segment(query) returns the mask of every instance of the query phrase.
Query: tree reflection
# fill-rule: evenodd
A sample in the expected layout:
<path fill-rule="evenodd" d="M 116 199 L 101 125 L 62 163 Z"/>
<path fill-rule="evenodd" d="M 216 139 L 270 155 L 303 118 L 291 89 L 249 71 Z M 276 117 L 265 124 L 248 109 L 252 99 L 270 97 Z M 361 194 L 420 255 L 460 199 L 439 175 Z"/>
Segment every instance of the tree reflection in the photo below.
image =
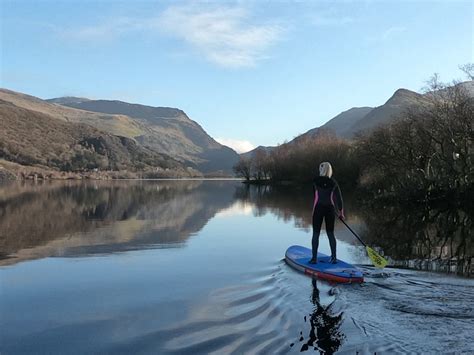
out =
<path fill-rule="evenodd" d="M 446 204 L 441 205 L 402 204 L 391 201 L 379 202 L 358 200 L 346 192 L 345 201 L 348 221 L 369 245 L 380 248 L 385 256 L 390 257 L 392 265 L 427 270 L 450 272 L 465 276 L 474 276 L 474 206 Z M 292 186 L 244 186 L 237 189 L 235 195 L 237 199 L 254 204 L 257 216 L 269 212 L 286 222 L 293 220 L 297 227 L 309 229 L 311 225 L 311 186 Z M 336 238 L 354 242 L 352 235 L 340 224 L 336 224 Z"/>
<path fill-rule="evenodd" d="M 257 216 L 266 214 L 268 212 L 275 214 L 278 218 L 287 222 L 291 220 L 295 221 L 296 226 L 304 228 L 309 228 L 311 224 L 312 192 L 311 185 L 298 186 L 300 185 L 282 186 L 256 185 L 245 185 L 236 189 L 235 195 L 236 199 L 251 203 L 256 207 L 255 212 Z"/>
<path fill-rule="evenodd" d="M 403 205 L 394 205 L 387 207 L 372 204 L 362 212 L 366 223 L 366 230 L 364 236 L 369 243 L 380 246 L 389 257 L 393 260 L 392 264 L 420 269 L 437 271 L 454 272 L 460 275 L 472 276 L 473 270 L 472 266 L 474 251 L 473 235 L 474 227 L 472 211 L 468 211 L 461 207 L 446 206 L 442 207 Z"/>

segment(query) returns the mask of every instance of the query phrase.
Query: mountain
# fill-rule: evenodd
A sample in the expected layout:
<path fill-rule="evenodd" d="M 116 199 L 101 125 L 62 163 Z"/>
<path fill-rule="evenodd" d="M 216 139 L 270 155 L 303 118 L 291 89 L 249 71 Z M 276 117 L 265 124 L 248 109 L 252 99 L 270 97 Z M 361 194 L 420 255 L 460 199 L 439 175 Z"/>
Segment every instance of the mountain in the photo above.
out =
<path fill-rule="evenodd" d="M 238 159 L 238 154 L 230 148 L 217 143 L 213 138 L 208 135 L 200 125 L 193 121 L 182 111 L 174 108 L 156 107 L 127 103 L 119 101 L 95 100 L 73 97 L 65 97 L 46 100 L 5 89 L 0 89 L 0 99 L 12 103 L 18 107 L 45 114 L 56 119 L 67 122 L 87 124 L 107 133 L 132 139 L 142 147 L 152 151 L 170 156 L 186 166 L 208 173 L 220 171 L 229 174 L 233 166 Z"/>
<path fill-rule="evenodd" d="M 328 131 L 339 136 L 345 136 L 350 134 L 355 129 L 352 127 L 374 109 L 370 107 L 355 107 L 341 113 L 336 116 L 321 126 L 311 129 L 304 133 L 296 137 L 292 140 L 284 144 L 292 144 L 310 137 L 314 137 L 323 132 Z M 248 152 L 239 155 L 243 158 L 252 158 L 256 152 L 262 150 L 269 154 L 276 147 L 268 146 L 258 146 L 258 147 Z"/>
<path fill-rule="evenodd" d="M 430 97 L 432 93 L 421 94 L 405 89 L 397 89 L 394 93 L 383 105 L 373 108 L 367 107 L 353 108 L 340 114 L 332 119 L 322 126 L 308 131 L 305 134 L 313 133 L 322 128 L 331 130 L 338 136 L 345 138 L 353 138 L 356 134 L 370 131 L 378 126 L 387 124 L 401 117 L 408 110 L 423 106 L 430 105 Z M 474 98 L 474 81 L 467 81 L 456 85 L 468 95 Z M 446 90 L 441 90 L 439 93 L 443 94 Z"/>
<path fill-rule="evenodd" d="M 144 132 L 143 127 L 129 117 L 122 115 L 108 115 L 95 113 L 50 103 L 33 96 L 20 93 L 5 89 L 0 89 L 0 99 L 4 101 L 12 103 L 18 107 L 45 114 L 59 120 L 74 123 L 80 123 L 87 124 L 110 134 L 131 138 Z"/>
<path fill-rule="evenodd" d="M 144 119 L 152 123 L 160 119 L 178 119 L 180 118 L 184 120 L 189 119 L 183 111 L 178 109 L 166 107 L 154 107 L 137 104 L 133 104 L 116 100 L 93 100 L 77 98 L 63 97 L 46 100 L 46 101 L 60 104 L 66 106 L 88 111 L 110 114 L 120 114 L 135 118 Z"/>
<path fill-rule="evenodd" d="M 367 132 L 381 125 L 387 124 L 399 117 L 406 111 L 419 105 L 427 104 L 427 100 L 425 96 L 409 90 L 403 89 L 399 89 L 382 105 L 374 108 L 370 107 L 355 107 L 341 113 L 330 120 L 322 126 L 312 129 L 301 136 L 313 135 L 322 129 L 327 130 L 342 138 L 352 138 L 357 134 Z M 295 139 L 299 139 L 300 136 Z"/>
<path fill-rule="evenodd" d="M 463 82 L 459 84 L 458 84 L 469 96 L 474 98 L 474 81 L 472 80 L 470 81 Z"/>
<path fill-rule="evenodd" d="M 424 95 L 405 89 L 398 89 L 386 103 L 380 106 L 375 108 L 369 112 L 363 117 L 356 122 L 352 124 L 349 130 L 339 135 L 346 138 L 351 138 L 357 133 L 369 131 L 376 127 L 389 123 L 398 118 L 409 109 L 428 104 L 428 100 Z"/>
<path fill-rule="evenodd" d="M 53 99 L 45 100 L 47 102 L 61 105 L 74 104 L 86 101 L 89 101 L 89 99 L 80 97 L 68 96 L 64 97 L 62 97 Z"/>
<path fill-rule="evenodd" d="M 299 136 L 299 138 L 310 136 L 315 136 L 319 131 L 323 130 L 327 130 L 334 133 L 339 136 L 350 136 L 358 122 L 372 111 L 374 109 L 371 107 L 355 107 L 350 109 L 339 114 L 330 120 L 320 127 L 314 128 Z"/>
<path fill-rule="evenodd" d="M 43 113 L 19 107 L 12 103 L 0 99 L 0 115 L 2 126 L 0 133 L 0 158 L 26 166 L 40 166 L 62 171 L 105 170 L 145 170 L 156 171 L 157 167 L 164 169 L 174 169 L 187 172 L 181 163 L 165 155 L 140 146 L 132 139 L 103 132 L 89 125 L 65 121 Z"/>
<path fill-rule="evenodd" d="M 374 108 L 370 107 L 355 107 L 341 113 L 331 119 L 321 126 L 309 130 L 285 144 L 293 144 L 310 137 L 314 137 L 319 134 L 328 133 L 342 138 L 351 139 L 360 133 L 367 133 L 379 126 L 387 124 L 402 116 L 408 110 L 425 105 L 429 105 L 429 98 L 431 94 L 421 94 L 405 89 L 399 89 L 382 105 Z M 474 80 L 456 84 L 469 95 L 474 97 Z M 248 158 L 253 156 L 257 150 L 264 149 L 267 153 L 276 147 L 258 147 L 247 153 L 241 154 L 241 157 Z"/>
<path fill-rule="evenodd" d="M 269 153 L 276 147 L 268 146 L 259 146 L 250 151 L 243 153 L 240 154 L 240 157 L 245 158 L 245 159 L 252 158 L 256 152 L 260 151 L 264 151 L 265 153 Z"/>
<path fill-rule="evenodd" d="M 67 98 L 58 98 L 49 100 L 71 108 L 109 115 L 121 115 L 129 118 L 140 127 L 141 132 L 132 136 L 140 144 L 158 152 L 167 154 L 206 173 L 222 170 L 230 173 L 233 165 L 238 161 L 238 154 L 230 148 L 222 145 L 209 136 L 199 124 L 188 117 L 182 110 L 166 107 L 155 107 L 112 100 L 71 100 Z"/>

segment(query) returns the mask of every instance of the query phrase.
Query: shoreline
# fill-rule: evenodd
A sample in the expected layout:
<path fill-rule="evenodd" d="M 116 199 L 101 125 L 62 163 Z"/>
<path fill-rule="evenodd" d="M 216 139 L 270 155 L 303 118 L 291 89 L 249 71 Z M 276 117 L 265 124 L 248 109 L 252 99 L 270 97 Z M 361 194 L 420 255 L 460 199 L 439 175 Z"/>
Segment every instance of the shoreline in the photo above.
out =
<path fill-rule="evenodd" d="M 41 166 L 28 166 L 0 159 L 0 183 L 11 181 L 58 181 L 73 180 L 77 181 L 86 180 L 102 181 L 121 180 L 234 180 L 239 181 L 243 179 L 226 175 L 223 173 L 218 172 L 207 174 L 196 174 L 190 171 L 184 170 L 174 170 L 144 171 L 130 171 L 126 170 L 118 171 L 113 170 L 109 171 L 85 171 L 81 172 L 67 171 L 60 171 Z"/>

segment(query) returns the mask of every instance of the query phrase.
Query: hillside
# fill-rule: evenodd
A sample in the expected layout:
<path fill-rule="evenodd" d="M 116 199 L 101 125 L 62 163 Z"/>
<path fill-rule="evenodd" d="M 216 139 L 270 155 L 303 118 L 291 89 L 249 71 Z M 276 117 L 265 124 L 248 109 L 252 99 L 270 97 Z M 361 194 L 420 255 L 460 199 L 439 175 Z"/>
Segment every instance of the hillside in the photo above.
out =
<path fill-rule="evenodd" d="M 40 166 L 63 171 L 78 171 L 98 169 L 103 170 L 148 170 L 156 171 L 157 167 L 164 169 L 173 169 L 185 171 L 181 164 L 168 156 L 160 154 L 140 146 L 132 139 L 105 133 L 89 125 L 70 122 L 58 119 L 43 113 L 26 109 L 0 99 L 0 113 L 2 128 L 0 132 L 0 158 L 27 166 Z"/>
<path fill-rule="evenodd" d="M 322 128 L 331 130 L 338 136 L 344 138 L 353 138 L 356 134 L 361 133 L 368 132 L 374 128 L 391 122 L 402 116 L 407 111 L 414 108 L 431 104 L 429 100 L 431 93 L 421 94 L 405 89 L 398 89 L 383 105 L 373 108 L 368 107 L 354 108 L 348 110 L 338 115 L 322 126 L 308 131 L 304 134 L 313 133 Z M 465 91 L 469 96 L 474 97 L 474 81 L 469 81 L 458 84 L 458 87 Z"/>
<path fill-rule="evenodd" d="M 220 171 L 230 173 L 233 165 L 238 159 L 238 154 L 230 148 L 217 143 L 213 138 L 208 135 L 200 125 L 193 121 L 182 111 L 174 108 L 156 107 L 134 104 L 119 101 L 93 100 L 75 97 L 66 97 L 44 100 L 31 96 L 5 89 L 0 89 L 0 99 L 14 104 L 19 107 L 42 113 L 63 121 L 86 124 L 108 133 L 133 139 L 141 146 L 153 151 L 170 156 L 185 165 L 207 173 Z"/>
<path fill-rule="evenodd" d="M 399 89 L 382 105 L 374 108 L 370 107 L 355 107 L 341 113 L 330 120 L 322 126 L 312 129 L 297 138 L 304 137 L 315 134 L 322 129 L 327 130 L 335 134 L 339 137 L 352 139 L 356 134 L 361 133 L 368 132 L 378 126 L 386 124 L 392 121 L 409 109 L 427 103 L 425 96 L 406 89 Z"/>
<path fill-rule="evenodd" d="M 429 96 L 432 94 L 421 94 L 405 89 L 399 89 L 382 105 L 374 108 L 370 107 L 355 107 L 341 113 L 331 119 L 323 125 L 309 130 L 285 144 L 292 144 L 310 137 L 314 137 L 319 133 L 327 132 L 338 137 L 349 139 L 353 138 L 360 133 L 366 133 L 379 126 L 392 122 L 403 115 L 405 111 L 424 105 L 429 105 Z M 457 84 L 471 96 L 474 97 L 474 81 L 469 81 Z M 258 147 L 247 153 L 241 154 L 241 157 L 249 158 L 253 156 L 255 152 L 263 148 L 267 153 L 276 147 Z"/>
<path fill-rule="evenodd" d="M 327 133 L 342 138 L 353 138 L 357 133 L 366 132 L 380 125 L 385 124 L 394 119 L 407 109 L 415 105 L 423 102 L 423 95 L 403 89 L 399 89 L 394 94 L 385 104 L 375 108 L 369 107 L 354 107 L 339 114 L 328 121 L 323 125 L 309 130 L 284 144 L 293 144 L 321 134 Z M 258 147 L 247 153 L 241 154 L 241 157 L 248 158 L 253 157 L 254 153 L 263 148 L 267 153 L 276 147 Z"/>
<path fill-rule="evenodd" d="M 243 153 L 240 154 L 241 157 L 246 159 L 251 158 L 255 155 L 256 152 L 261 151 L 266 152 L 264 153 L 269 153 L 276 147 L 268 146 L 259 146 L 250 151 Z"/>
<path fill-rule="evenodd" d="M 318 131 L 323 130 L 327 130 L 336 134 L 336 135 L 345 137 L 347 136 L 351 136 L 353 132 L 356 128 L 358 122 L 370 113 L 374 109 L 371 107 L 355 107 L 350 109 L 339 114 L 330 120 L 320 127 L 314 128 L 299 136 L 299 138 L 316 135 Z"/>
<path fill-rule="evenodd" d="M 398 89 L 386 103 L 372 110 L 358 121 L 351 125 L 350 129 L 340 134 L 342 137 L 349 138 L 353 137 L 357 133 L 369 131 L 374 128 L 381 125 L 386 124 L 400 117 L 403 113 L 412 108 L 419 106 L 428 104 L 428 100 L 424 95 L 405 89 Z"/>
<path fill-rule="evenodd" d="M 94 112 L 106 113 L 107 114 L 121 114 L 136 118 L 143 119 L 153 123 L 155 119 L 171 119 L 176 118 L 189 119 L 182 110 L 166 107 L 154 107 L 137 104 L 133 104 L 116 100 L 93 100 L 71 97 L 63 97 L 61 98 L 49 99 L 44 101 L 60 104 L 66 106 Z"/>
<path fill-rule="evenodd" d="M 79 103 L 85 101 L 89 101 L 89 99 L 80 97 L 68 96 L 64 97 L 61 97 L 59 98 L 44 100 L 50 103 L 52 103 L 62 105 L 74 104 Z"/>
<path fill-rule="evenodd" d="M 5 89 L 0 89 L 0 100 L 12 103 L 18 107 L 42 113 L 59 120 L 70 122 L 87 124 L 110 134 L 132 138 L 138 135 L 143 134 L 144 130 L 139 123 L 124 115 L 114 115 L 100 114 L 49 103 L 36 97 L 20 93 Z"/>
<path fill-rule="evenodd" d="M 84 110 L 97 113 L 112 115 L 122 115 L 131 119 L 141 128 L 141 133 L 133 136 L 140 144 L 156 151 L 170 155 L 204 172 L 211 172 L 221 170 L 230 172 L 233 166 L 238 159 L 238 154 L 228 147 L 221 145 L 208 135 L 200 125 L 188 117 L 182 110 L 166 107 L 154 107 L 113 100 L 93 100 L 57 98 L 47 101 L 56 102 L 71 108 Z"/>

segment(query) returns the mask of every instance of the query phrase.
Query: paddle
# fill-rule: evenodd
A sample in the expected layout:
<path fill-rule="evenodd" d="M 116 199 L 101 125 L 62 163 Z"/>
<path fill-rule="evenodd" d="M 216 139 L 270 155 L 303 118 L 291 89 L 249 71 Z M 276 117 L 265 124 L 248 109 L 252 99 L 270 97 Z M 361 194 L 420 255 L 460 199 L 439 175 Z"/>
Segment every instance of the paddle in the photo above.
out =
<path fill-rule="evenodd" d="M 344 219 L 339 216 L 339 218 L 341 221 L 354 235 L 364 246 L 366 249 L 368 255 L 375 267 L 379 268 L 383 268 L 387 265 L 388 261 L 377 253 L 377 252 L 365 244 L 362 240 L 357 234 L 344 220 Z"/>

